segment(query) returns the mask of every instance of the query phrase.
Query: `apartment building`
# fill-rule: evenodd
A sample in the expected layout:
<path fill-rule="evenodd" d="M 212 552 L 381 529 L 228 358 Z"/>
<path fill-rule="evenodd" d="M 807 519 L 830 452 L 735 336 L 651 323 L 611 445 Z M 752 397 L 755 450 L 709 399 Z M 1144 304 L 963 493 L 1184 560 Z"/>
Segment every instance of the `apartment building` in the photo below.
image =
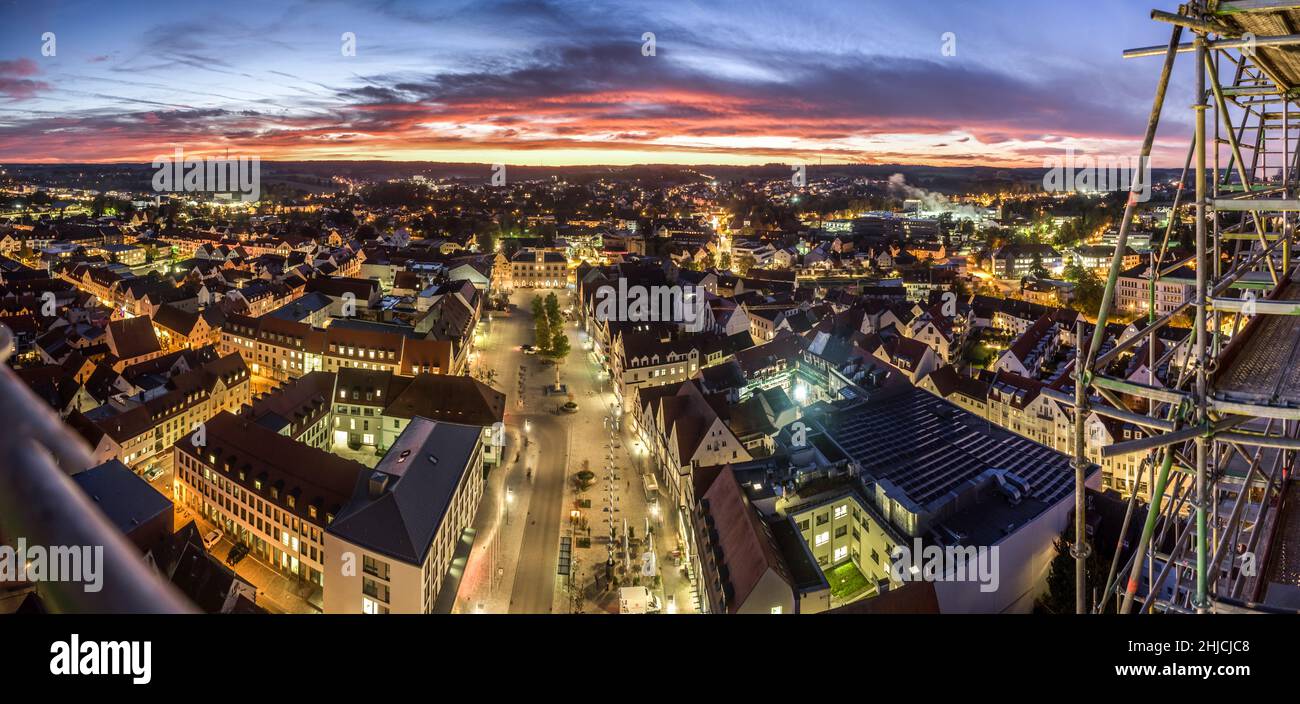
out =
<path fill-rule="evenodd" d="M 176 503 L 196 511 L 223 528 L 232 539 L 249 547 L 253 554 L 283 572 L 326 589 L 325 532 L 351 498 L 357 484 L 369 471 L 363 465 L 312 447 L 227 411 L 207 421 L 201 442 L 187 435 L 174 445 Z M 334 565 L 341 565 L 341 556 L 336 554 Z"/>
<path fill-rule="evenodd" d="M 730 465 L 700 469 L 696 479 L 698 499 L 692 513 L 693 544 L 699 547 L 692 552 L 701 612 L 709 613 L 766 614 L 822 613 L 831 607 L 830 585 L 814 563 L 812 555 L 784 519 L 768 520 L 759 514 L 746 495 Z"/>
<path fill-rule="evenodd" d="M 1043 391 L 1052 387 L 1041 381 L 1006 371 L 980 373 L 979 377 L 965 376 L 948 364 L 921 380 L 917 386 L 1005 429 L 1067 454 L 1073 454 L 1074 416 L 1069 407 L 1056 401 Z M 1101 456 L 1101 448 L 1114 442 L 1141 437 L 1141 430 L 1135 425 L 1091 414 L 1085 420 L 1085 452 L 1089 461 L 1101 468 L 1101 485 L 1126 494 L 1136 490 L 1142 499 L 1149 497 L 1146 477 L 1140 470 L 1144 453 L 1137 453 L 1108 457 Z"/>
<path fill-rule="evenodd" d="M 483 434 L 480 427 L 413 417 L 384 459 L 374 469 L 361 472 L 353 492 L 325 533 L 325 561 L 331 565 L 353 564 L 355 569 L 332 573 L 324 594 L 326 614 L 434 613 L 448 579 L 448 573 L 459 550 L 467 551 L 473 539 L 466 534 L 481 500 L 484 481 L 482 471 Z"/>
<path fill-rule="evenodd" d="M 332 451 L 340 449 L 388 451 L 416 417 L 481 427 L 484 438 L 483 458 L 486 466 L 495 466 L 501 459 L 505 395 L 470 377 L 461 375 L 419 374 L 412 377 L 396 375 L 387 371 L 344 368 L 336 372 L 316 371 L 285 384 L 241 411 L 240 415 L 268 428 L 316 448 Z"/>
<path fill-rule="evenodd" d="M 991 271 L 995 277 L 1002 279 L 1018 279 L 1033 272 L 1038 266 L 1050 272 L 1058 273 L 1063 269 L 1064 261 L 1059 251 L 1048 244 L 1005 244 L 991 256 Z"/>
<path fill-rule="evenodd" d="M 932 580 L 943 613 L 1029 612 L 1035 597 L 1044 590 L 1060 532 L 1067 526 L 1073 504 L 1073 472 L 1069 456 L 993 425 L 931 394 L 910 389 L 806 415 L 803 420 L 812 429 L 802 446 L 785 441 L 795 455 L 808 454 L 817 456 L 799 465 L 803 479 L 796 478 L 794 490 L 783 490 L 772 506 L 775 512 L 792 518 L 824 570 L 849 561 L 878 586 L 876 592 L 912 578 L 908 570 L 893 570 L 901 547 L 913 552 L 920 546 L 976 551 L 997 549 L 999 569 L 991 570 L 990 582 L 955 577 L 945 565 L 943 579 Z M 1089 486 L 1100 482 L 1095 467 L 1087 472 Z M 770 490 L 763 481 L 753 490 Z M 853 471 L 835 469 L 848 463 Z"/>
<path fill-rule="evenodd" d="M 609 325 L 611 338 L 608 365 L 614 384 L 614 391 L 624 410 L 629 411 L 635 407 L 637 393 L 644 389 L 680 383 L 691 378 L 707 363 L 708 346 L 717 344 L 717 335 L 706 333 L 691 335 L 679 335 L 671 324 L 659 323 L 619 323 Z"/>
<path fill-rule="evenodd" d="M 1050 316 L 1044 315 L 1014 341 L 1009 348 L 1000 355 L 992 368 L 996 371 L 1009 371 L 1024 377 L 1038 378 L 1043 365 L 1052 359 L 1059 349 L 1061 341 L 1061 330 L 1059 324 Z"/>
<path fill-rule="evenodd" d="M 229 354 L 190 370 L 176 375 L 159 387 L 118 398 L 86 414 L 72 412 L 67 421 L 89 442 L 98 463 L 116 459 L 129 467 L 142 467 L 153 463 L 179 440 L 194 432 L 196 427 L 222 412 L 234 412 L 251 400 L 249 369 L 238 355 Z"/>
<path fill-rule="evenodd" d="M 1107 269 L 1110 265 L 1115 253 L 1115 243 L 1109 246 L 1103 245 L 1085 245 L 1077 247 L 1072 253 L 1073 263 L 1084 268 L 1101 271 Z M 1126 247 L 1122 259 L 1122 265 L 1125 269 L 1138 266 L 1144 259 L 1143 255 L 1130 247 Z"/>
<path fill-rule="evenodd" d="M 1150 266 L 1144 264 L 1123 271 L 1117 279 L 1116 298 L 1116 306 L 1121 310 L 1131 313 L 1146 313 L 1151 309 Z M 1191 267 L 1185 265 L 1160 277 L 1155 283 L 1155 314 L 1164 315 L 1172 311 L 1185 301 L 1194 299 L 1196 276 L 1196 271 Z"/>
<path fill-rule="evenodd" d="M 256 423 L 261 426 L 314 448 L 329 451 L 333 444 L 332 427 L 333 423 L 332 402 L 337 376 L 331 372 L 313 371 L 258 398 L 249 405 L 240 409 L 239 415 Z"/>
<path fill-rule="evenodd" d="M 163 348 L 167 350 L 197 348 L 219 343 L 220 338 L 220 325 L 221 315 L 216 308 L 208 308 L 201 312 L 186 311 L 170 304 L 165 304 L 158 307 L 152 318 L 156 335 Z"/>
<path fill-rule="evenodd" d="M 502 449 L 499 434 L 494 440 L 493 429 L 501 427 L 504 418 L 505 395 L 471 377 L 459 375 L 421 374 L 409 378 L 382 371 L 344 368 L 337 372 L 332 404 L 334 409 L 331 427 L 334 446 L 367 447 L 389 451 L 416 418 L 480 427 L 484 436 L 484 460 L 489 466 L 499 463 Z"/>
<path fill-rule="evenodd" d="M 692 494 L 691 475 L 696 467 L 747 461 L 753 456 L 729 426 L 730 404 L 727 394 L 717 393 L 705 394 L 696 381 L 686 381 L 676 385 L 640 390 L 637 397 L 640 407 L 634 417 L 635 429 L 645 446 L 655 468 L 659 471 L 668 496 L 685 510 L 694 505 L 695 498 Z"/>
<path fill-rule="evenodd" d="M 353 326 L 344 321 L 335 323 L 321 331 L 306 324 L 267 316 L 259 318 L 232 315 L 222 327 L 220 349 L 224 352 L 238 352 L 246 359 L 253 374 L 283 383 L 314 371 L 336 371 L 340 369 L 355 368 L 384 371 L 407 376 L 422 373 L 460 373 L 450 340 L 429 340 L 414 336 L 408 329 Z"/>
<path fill-rule="evenodd" d="M 110 321 L 106 331 L 106 341 L 114 358 L 112 365 L 115 370 L 120 370 L 128 366 L 162 356 L 165 352 L 158 339 L 149 317 L 133 317 Z"/>

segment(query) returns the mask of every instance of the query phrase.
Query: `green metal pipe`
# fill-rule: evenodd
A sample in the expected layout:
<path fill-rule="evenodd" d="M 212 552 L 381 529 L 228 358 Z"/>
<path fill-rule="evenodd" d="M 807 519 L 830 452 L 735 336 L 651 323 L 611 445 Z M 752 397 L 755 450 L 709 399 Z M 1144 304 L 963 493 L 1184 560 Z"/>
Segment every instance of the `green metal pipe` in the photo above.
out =
<path fill-rule="evenodd" d="M 1208 420 L 1205 399 L 1207 391 L 1207 343 L 1206 335 L 1207 289 L 1208 277 L 1206 255 L 1207 250 L 1205 217 L 1207 213 L 1206 156 L 1205 142 L 1207 105 L 1205 99 L 1207 57 L 1204 37 L 1198 35 L 1195 40 L 1197 59 L 1196 64 L 1197 102 L 1194 106 L 1196 138 L 1196 253 L 1197 257 L 1196 278 L 1196 350 L 1197 356 L 1195 425 L 1205 426 Z M 1207 508 L 1209 499 L 1207 462 L 1209 438 L 1204 433 L 1196 438 L 1196 600 L 1193 605 L 1200 614 L 1208 611 L 1208 555 Z M 1269 264 L 1275 283 L 1278 279 L 1270 259 Z M 1263 248 L 1267 249 L 1267 242 L 1262 239 L 1262 227 L 1260 231 Z M 1256 225 L 1260 225 L 1256 215 Z"/>
<path fill-rule="evenodd" d="M 1083 352 L 1081 334 L 1076 337 L 1079 347 L 1075 369 L 1075 386 L 1076 394 L 1073 450 L 1076 480 L 1075 550 L 1076 574 L 1076 609 L 1078 613 L 1086 613 L 1085 602 L 1087 546 L 1083 527 L 1086 489 L 1083 478 L 1085 463 L 1084 425 L 1087 412 L 1087 389 L 1091 380 L 1091 368 L 1100 348 L 1109 311 L 1114 299 L 1130 227 L 1141 187 L 1142 173 L 1148 165 L 1183 27 L 1175 25 L 1172 31 L 1156 92 L 1149 115 L 1139 158 L 1139 174 L 1130 187 L 1095 327 L 1087 351 Z"/>
<path fill-rule="evenodd" d="M 1134 601 L 1145 556 L 1155 530 L 1173 462 L 1173 448 L 1165 448 L 1163 459 L 1157 477 L 1150 504 L 1143 528 L 1130 569 L 1124 597 L 1118 612 L 1125 615 L 1130 612 Z"/>

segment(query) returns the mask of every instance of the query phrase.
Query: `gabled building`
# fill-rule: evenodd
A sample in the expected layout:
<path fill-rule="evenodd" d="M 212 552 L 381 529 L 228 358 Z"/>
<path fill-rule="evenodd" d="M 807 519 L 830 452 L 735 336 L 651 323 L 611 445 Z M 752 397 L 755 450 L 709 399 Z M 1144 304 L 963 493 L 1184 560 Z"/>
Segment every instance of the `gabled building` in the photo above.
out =
<path fill-rule="evenodd" d="M 112 402 L 85 414 L 73 412 L 67 420 L 89 443 L 97 463 L 116 459 L 131 468 L 144 468 L 157 461 L 157 457 L 220 412 L 235 412 L 251 400 L 249 372 L 239 355 L 226 356 L 170 378 L 162 386 L 128 396 L 116 397 Z"/>
<path fill-rule="evenodd" d="M 686 511 L 695 503 L 690 482 L 693 468 L 750 460 L 752 456 L 728 425 L 730 411 L 726 394 L 705 394 L 694 380 L 639 395 L 640 410 L 634 417 L 636 424 L 634 428 L 645 444 L 670 498 Z"/>
<path fill-rule="evenodd" d="M 692 542 L 697 548 L 692 552 L 700 593 L 700 610 L 705 613 L 772 614 L 818 613 L 830 608 L 830 585 L 812 563 L 811 555 L 799 540 L 791 540 L 784 547 L 777 533 L 787 525 L 779 518 L 772 524 L 761 516 L 743 491 L 730 465 L 702 469 L 696 477 L 696 501 L 691 513 Z"/>
<path fill-rule="evenodd" d="M 151 359 L 163 355 L 164 351 L 158 339 L 149 316 L 112 320 L 107 327 L 107 344 L 112 355 L 116 358 L 113 367 L 119 370 L 124 367 Z"/>

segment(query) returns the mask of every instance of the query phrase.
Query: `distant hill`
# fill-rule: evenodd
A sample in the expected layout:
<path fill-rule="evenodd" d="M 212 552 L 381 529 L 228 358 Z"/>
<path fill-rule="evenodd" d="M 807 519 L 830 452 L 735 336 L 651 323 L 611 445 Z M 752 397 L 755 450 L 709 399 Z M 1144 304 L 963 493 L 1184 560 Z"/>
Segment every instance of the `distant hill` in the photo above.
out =
<path fill-rule="evenodd" d="M 403 179 L 423 174 L 426 178 L 462 180 L 468 184 L 489 182 L 493 168 L 492 164 L 388 161 L 323 161 L 265 162 L 261 162 L 262 185 L 280 184 L 302 191 L 328 192 L 339 188 L 331 179 L 337 176 L 369 181 Z M 607 179 L 663 183 L 667 185 L 715 179 L 721 182 L 790 178 L 791 164 L 772 163 L 757 166 L 648 164 L 628 166 L 542 166 L 506 165 L 510 181 L 515 182 L 557 178 L 576 183 Z M 945 167 L 898 164 L 806 164 L 808 182 L 826 179 L 845 178 L 887 179 L 894 174 L 902 174 L 911 186 L 944 193 L 968 192 L 974 190 L 998 191 L 1016 184 L 1034 185 L 1042 182 L 1043 168 Z M 100 190 L 149 190 L 154 168 L 149 164 L 6 164 L 2 166 L 16 179 L 53 186 L 96 188 Z M 1155 169 L 1156 179 L 1177 178 L 1177 169 Z"/>

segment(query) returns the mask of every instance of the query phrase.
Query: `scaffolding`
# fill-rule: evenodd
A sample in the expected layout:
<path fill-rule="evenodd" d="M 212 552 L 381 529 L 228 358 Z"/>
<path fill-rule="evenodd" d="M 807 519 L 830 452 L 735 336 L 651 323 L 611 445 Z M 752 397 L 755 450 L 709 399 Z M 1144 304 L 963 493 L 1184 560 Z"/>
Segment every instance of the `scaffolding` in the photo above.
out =
<path fill-rule="evenodd" d="M 1292 264 L 1292 243 L 1300 200 L 1297 189 L 1300 124 L 1300 3 L 1271 0 L 1200 0 L 1181 6 L 1177 13 L 1152 11 L 1152 19 L 1172 26 L 1168 45 L 1126 50 L 1125 58 L 1165 57 L 1141 148 L 1139 173 L 1130 189 L 1097 318 L 1087 345 L 1081 324 L 1073 395 L 1076 490 L 1075 558 L 1078 612 L 1206 613 L 1261 608 L 1267 569 L 1282 562 L 1269 548 L 1285 537 L 1289 473 L 1300 445 L 1300 272 Z M 1191 107 L 1195 128 L 1162 242 L 1151 253 L 1146 271 L 1148 301 L 1145 328 L 1100 354 L 1128 239 L 1148 166 L 1172 71 L 1180 54 L 1191 58 L 1195 86 Z M 1093 412 L 1139 425 L 1143 436 L 1101 447 L 1103 458 L 1141 452 L 1151 494 L 1145 509 L 1132 491 L 1105 583 L 1087 585 L 1085 566 L 1090 549 L 1085 528 L 1085 417 Z M 1157 285 L 1185 265 L 1195 269 L 1194 297 L 1157 308 Z M 1175 260 L 1170 244 L 1182 205 L 1195 212 L 1195 254 Z M 1147 353 L 1148 384 L 1106 373 L 1127 350 Z M 1165 349 L 1159 342 L 1159 331 L 1191 312 L 1192 331 Z M 1142 520 L 1139 543 L 1123 551 L 1132 520 Z M 1155 371 L 1174 359 L 1182 360 L 1161 384 Z"/>

